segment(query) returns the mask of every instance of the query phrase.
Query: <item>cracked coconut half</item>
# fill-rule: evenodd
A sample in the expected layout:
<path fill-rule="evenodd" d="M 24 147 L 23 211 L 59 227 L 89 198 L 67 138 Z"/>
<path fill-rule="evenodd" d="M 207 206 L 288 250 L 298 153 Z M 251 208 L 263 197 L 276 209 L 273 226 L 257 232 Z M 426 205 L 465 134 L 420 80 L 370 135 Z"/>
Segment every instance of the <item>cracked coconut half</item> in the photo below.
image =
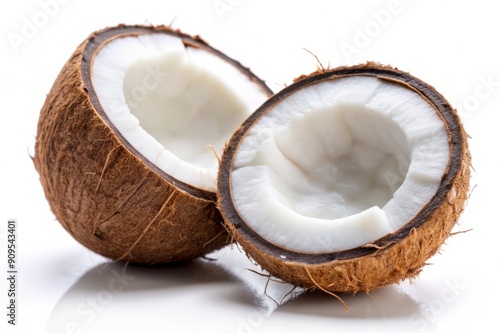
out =
<path fill-rule="evenodd" d="M 272 94 L 266 85 L 246 68 L 208 45 L 202 40 L 168 28 L 121 25 L 94 33 L 80 45 L 65 65 L 54 84 L 41 111 L 36 142 L 34 162 L 47 198 L 57 219 L 72 236 L 88 248 L 109 258 L 139 263 L 163 263 L 190 259 L 206 254 L 226 244 L 228 237 L 215 203 L 215 180 L 218 167 L 216 152 L 222 150 L 224 144 L 241 122 Z"/>
<path fill-rule="evenodd" d="M 325 70 L 302 77 L 270 99 L 248 118 L 233 136 L 223 154 L 218 181 L 219 204 L 228 228 L 235 239 L 252 258 L 273 276 L 307 289 L 319 289 L 330 292 L 350 292 L 367 291 L 416 276 L 429 258 L 436 253 L 450 233 L 462 210 L 468 194 L 470 156 L 468 151 L 465 132 L 455 110 L 433 87 L 402 71 L 373 63 L 362 65 Z"/>

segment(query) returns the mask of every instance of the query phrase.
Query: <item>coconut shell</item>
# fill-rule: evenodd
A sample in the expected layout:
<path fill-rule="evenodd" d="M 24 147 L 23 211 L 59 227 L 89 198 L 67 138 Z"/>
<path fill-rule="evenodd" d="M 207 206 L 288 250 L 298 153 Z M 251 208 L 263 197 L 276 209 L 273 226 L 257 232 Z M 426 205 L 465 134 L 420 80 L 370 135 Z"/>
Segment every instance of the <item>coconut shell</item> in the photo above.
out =
<path fill-rule="evenodd" d="M 166 174 L 138 153 L 117 131 L 106 116 L 94 92 L 91 79 L 91 64 L 96 53 L 106 42 L 123 35 L 135 35 L 153 33 L 165 33 L 181 38 L 186 46 L 201 48 L 218 56 L 235 66 L 270 95 L 270 91 L 263 82 L 238 63 L 212 48 L 198 37 L 192 37 L 164 26 L 150 27 L 121 25 L 94 33 L 78 47 L 62 69 L 47 97 L 40 114 L 36 139 L 34 163 L 47 199 L 56 218 L 73 237 L 87 248 L 108 258 L 144 264 L 165 263 L 191 259 L 202 256 L 227 244 L 228 236 L 215 203 L 216 195 L 181 182 Z"/>
<path fill-rule="evenodd" d="M 438 252 L 458 220 L 468 197 L 471 159 L 467 142 L 467 135 L 457 114 L 445 98 L 432 87 L 407 73 L 398 70 L 394 68 L 373 63 L 362 65 L 323 70 L 297 78 L 295 82 L 271 98 L 247 119 L 231 139 L 223 154 L 218 179 L 218 192 L 219 204 L 228 229 L 233 237 L 250 257 L 272 276 L 306 289 L 319 289 L 329 292 L 348 292 L 371 291 L 379 287 L 390 285 L 418 275 L 428 259 Z M 301 88 L 322 81 L 356 75 L 368 75 L 400 84 L 418 93 L 432 104 L 445 125 L 448 134 L 450 153 L 449 164 L 436 194 L 413 219 L 409 221 L 399 230 L 371 244 L 349 250 L 322 254 L 307 254 L 290 251 L 271 244 L 254 232 L 239 215 L 231 197 L 231 172 L 234 156 L 240 141 L 251 126 L 272 106 Z"/>

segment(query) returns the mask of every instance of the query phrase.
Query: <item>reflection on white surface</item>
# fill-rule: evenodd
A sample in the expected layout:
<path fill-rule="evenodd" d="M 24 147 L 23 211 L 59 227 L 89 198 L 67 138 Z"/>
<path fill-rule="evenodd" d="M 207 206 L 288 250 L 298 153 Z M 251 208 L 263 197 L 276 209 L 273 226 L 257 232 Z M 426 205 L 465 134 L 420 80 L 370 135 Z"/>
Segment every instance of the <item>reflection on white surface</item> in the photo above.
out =
<path fill-rule="evenodd" d="M 228 247 L 210 255 L 213 260 L 198 259 L 191 262 L 160 267 L 135 266 L 98 260 L 93 268 L 84 273 L 64 294 L 53 309 L 46 326 L 46 332 L 102 332 L 108 330 L 116 332 L 301 332 L 310 330 L 312 324 L 317 329 L 356 332 L 365 330 L 369 325 L 375 332 L 391 328 L 390 332 L 439 332 L 439 321 L 468 290 L 458 279 L 441 279 L 419 284 L 416 289 L 408 283 L 379 289 L 369 294 L 359 293 L 355 295 L 345 294 L 340 295 L 349 307 L 349 312 L 332 296 L 319 292 L 305 292 L 293 289 L 292 285 L 270 281 L 256 272 L 261 272 L 235 247 Z"/>
<path fill-rule="evenodd" d="M 419 312 L 419 306 L 410 296 L 404 293 L 395 286 L 391 286 L 374 291 L 369 294 L 359 293 L 355 295 L 341 295 L 343 299 L 350 306 L 347 312 L 342 305 L 338 303 L 330 296 L 324 293 L 316 292 L 308 292 L 304 293 L 291 302 L 282 306 L 275 314 L 277 317 L 277 313 L 313 316 L 317 317 L 353 319 L 359 318 L 363 318 L 367 320 L 375 320 L 401 318 L 405 318 L 414 313 Z"/>
<path fill-rule="evenodd" d="M 154 332 L 166 331 L 179 332 L 235 332 L 243 330 L 252 322 L 264 320 L 277 305 L 273 300 L 263 294 L 267 279 L 259 275 L 244 269 L 243 265 L 256 269 L 242 254 L 235 250 L 228 248 L 213 255 L 219 257 L 227 257 L 223 267 L 218 260 L 199 259 L 191 262 L 161 267 L 136 266 L 107 262 L 99 264 L 82 275 L 64 294 L 52 311 L 46 327 L 46 332 L 99 332 L 108 327 L 116 332 L 137 332 L 143 330 Z M 289 297 L 290 286 L 285 284 L 270 283 L 265 293 L 279 300 Z M 240 276 L 230 272 L 233 270 L 240 272 Z"/>
<path fill-rule="evenodd" d="M 385 327 L 391 326 L 390 332 L 404 332 L 408 327 L 408 318 L 420 311 L 419 306 L 410 296 L 404 293 L 396 287 L 392 286 L 368 294 L 360 293 L 353 296 L 349 295 L 340 295 L 349 307 L 349 311 L 346 312 L 343 306 L 329 295 L 318 292 L 307 292 L 277 309 L 266 321 L 264 326 L 255 332 L 279 332 L 283 322 L 293 328 L 292 332 L 304 332 L 309 330 L 312 325 L 323 328 L 325 332 L 332 330 L 339 332 L 358 332 L 365 331 L 369 327 L 370 332 L 379 332 Z M 314 332 L 324 332 L 319 329 Z"/>
<path fill-rule="evenodd" d="M 111 327 L 118 332 L 130 332 L 144 330 L 158 331 L 161 327 L 169 331 L 180 331 L 185 330 L 202 331 L 207 329 L 213 322 L 217 323 L 217 327 L 229 329 L 237 326 L 237 314 L 244 315 L 255 308 L 260 309 L 258 302 L 239 280 L 220 267 L 210 262 L 198 260 L 188 263 L 164 268 L 126 266 L 118 263 L 108 263 L 97 266 L 82 276 L 64 295 L 53 310 L 47 325 L 47 332 L 96 332 L 105 327 Z M 225 309 L 230 308 L 230 313 Z"/>

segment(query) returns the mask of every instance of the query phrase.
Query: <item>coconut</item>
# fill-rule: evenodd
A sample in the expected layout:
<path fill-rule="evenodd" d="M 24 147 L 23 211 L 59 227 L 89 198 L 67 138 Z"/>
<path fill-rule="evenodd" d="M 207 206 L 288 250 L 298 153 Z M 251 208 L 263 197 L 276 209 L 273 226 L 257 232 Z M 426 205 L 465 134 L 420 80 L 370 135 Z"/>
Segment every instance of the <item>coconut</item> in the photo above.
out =
<path fill-rule="evenodd" d="M 271 95 L 269 88 L 247 68 L 211 47 L 201 39 L 164 26 L 129 26 L 121 25 L 93 33 L 76 50 L 62 69 L 45 101 L 39 118 L 34 160 L 47 199 L 56 218 L 75 239 L 91 250 L 109 258 L 137 263 L 164 263 L 191 259 L 208 253 L 226 244 L 228 237 L 215 203 L 215 180 L 218 167 L 217 152 L 221 152 L 224 144 L 241 122 Z"/>
<path fill-rule="evenodd" d="M 272 276 L 306 289 L 320 289 L 329 293 L 368 291 L 417 276 L 430 257 L 437 253 L 456 223 L 468 197 L 470 162 L 466 133 L 456 112 L 442 95 L 423 81 L 398 69 L 374 63 L 323 70 L 299 78 L 267 101 L 251 115 L 233 135 L 222 156 L 218 178 L 218 201 L 226 224 L 232 236 L 250 257 Z"/>

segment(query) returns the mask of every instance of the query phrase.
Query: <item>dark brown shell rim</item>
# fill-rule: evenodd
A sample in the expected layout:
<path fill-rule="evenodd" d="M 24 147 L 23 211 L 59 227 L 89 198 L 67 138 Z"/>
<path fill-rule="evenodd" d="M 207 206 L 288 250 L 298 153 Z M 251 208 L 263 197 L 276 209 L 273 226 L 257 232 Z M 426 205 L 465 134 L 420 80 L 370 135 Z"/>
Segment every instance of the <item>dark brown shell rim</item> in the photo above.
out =
<path fill-rule="evenodd" d="M 252 73 L 249 68 L 244 67 L 240 62 L 230 58 L 223 53 L 215 49 L 209 45 L 198 36 L 193 37 L 179 31 L 166 26 L 138 26 L 120 25 L 99 31 L 90 36 L 84 50 L 80 68 L 85 90 L 94 108 L 99 115 L 129 151 L 138 158 L 150 169 L 157 173 L 166 181 L 174 185 L 178 188 L 194 196 L 214 201 L 216 200 L 216 194 L 212 192 L 197 188 L 184 182 L 180 181 L 166 173 L 151 162 L 135 149 L 121 134 L 111 122 L 104 111 L 95 92 L 92 82 L 92 68 L 95 57 L 102 47 L 114 39 L 129 36 L 137 36 L 146 34 L 161 33 L 170 35 L 181 39 L 186 47 L 190 47 L 202 49 L 220 58 L 233 66 L 239 70 L 253 82 L 260 87 L 265 94 L 272 96 L 272 92 L 263 81 Z"/>
<path fill-rule="evenodd" d="M 319 264 L 339 260 L 353 259 L 373 254 L 381 249 L 386 249 L 407 237 L 412 229 L 417 228 L 426 222 L 433 213 L 444 203 L 461 168 L 462 160 L 462 152 L 464 148 L 463 129 L 457 114 L 446 99 L 431 86 L 411 75 L 394 68 L 373 63 L 361 65 L 324 70 L 300 77 L 291 85 L 285 88 L 267 101 L 250 116 L 234 134 L 225 149 L 220 166 L 217 185 L 217 191 L 219 202 L 219 207 L 223 213 L 226 223 L 231 223 L 242 237 L 256 246 L 260 251 L 289 262 L 299 262 L 311 264 Z M 231 175 L 233 163 L 233 157 L 238 148 L 239 143 L 253 124 L 273 106 L 296 91 L 322 81 L 357 75 L 370 76 L 400 84 L 418 93 L 432 105 L 445 124 L 448 133 L 450 152 L 448 167 L 443 176 L 437 193 L 417 215 L 399 230 L 380 239 L 369 246 L 363 246 L 347 250 L 321 254 L 301 253 L 281 248 L 267 241 L 251 229 L 239 215 L 232 200 L 231 183 Z"/>

